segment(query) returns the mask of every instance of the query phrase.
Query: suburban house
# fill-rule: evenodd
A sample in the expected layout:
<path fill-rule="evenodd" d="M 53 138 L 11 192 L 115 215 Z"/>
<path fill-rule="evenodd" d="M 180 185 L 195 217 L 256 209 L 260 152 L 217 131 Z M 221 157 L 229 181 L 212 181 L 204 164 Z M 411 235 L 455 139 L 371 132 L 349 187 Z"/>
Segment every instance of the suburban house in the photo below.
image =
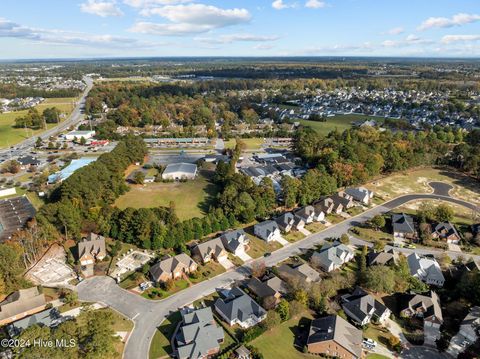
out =
<path fill-rule="evenodd" d="M 243 229 L 228 231 L 224 233 L 220 236 L 221 241 L 226 249 L 236 255 L 240 253 L 245 253 L 245 247 L 249 244 L 249 239 Z"/>
<path fill-rule="evenodd" d="M 364 187 L 357 187 L 355 188 L 349 188 L 345 189 L 345 193 L 353 198 L 353 200 L 354 200 L 366 205 L 370 204 L 371 200 L 373 199 L 374 193 L 375 192 L 371 191 Z"/>
<path fill-rule="evenodd" d="M 182 252 L 181 254 L 162 260 L 156 264 L 152 265 L 149 272 L 151 277 L 154 282 L 165 282 L 169 280 L 175 280 L 181 278 L 184 274 L 188 274 L 193 272 L 197 270 L 197 263 L 186 254 Z"/>
<path fill-rule="evenodd" d="M 278 267 L 278 272 L 281 277 L 288 281 L 291 280 L 297 280 L 302 283 L 304 282 L 308 283 L 315 282 L 321 280 L 320 275 L 316 270 L 311 267 L 306 263 L 302 263 L 304 264 L 298 265 L 293 267 L 287 264 L 283 264 Z"/>
<path fill-rule="evenodd" d="M 398 253 L 392 249 L 388 249 L 390 250 L 380 251 L 382 252 L 370 251 L 367 255 L 367 264 L 368 266 L 377 265 L 392 265 L 396 263 L 398 259 Z"/>
<path fill-rule="evenodd" d="M 47 303 L 44 294 L 39 292 L 38 287 L 33 287 L 26 289 L 21 289 L 12 293 L 4 300 L 0 304 L 0 325 L 5 325 L 44 310 Z"/>
<path fill-rule="evenodd" d="M 281 238 L 281 234 L 280 229 L 278 225 L 275 221 L 269 220 L 262 222 L 254 225 L 254 234 L 258 237 L 266 241 L 267 242 L 273 241 Z"/>
<path fill-rule="evenodd" d="M 305 206 L 294 212 L 296 216 L 300 218 L 307 224 L 311 223 L 316 220 L 314 207 L 310 205 L 306 206 Z"/>
<path fill-rule="evenodd" d="M 205 242 L 200 243 L 193 248 L 192 253 L 199 256 L 203 264 L 204 263 L 209 263 L 212 259 L 219 262 L 223 260 L 228 258 L 228 254 L 222 242 L 221 238 L 216 238 Z"/>
<path fill-rule="evenodd" d="M 347 246 L 337 241 L 332 244 L 327 243 L 322 246 L 319 252 L 314 252 L 310 260 L 313 265 L 319 267 L 326 272 L 330 272 L 340 268 L 344 264 L 350 261 L 354 258 L 354 251 Z"/>
<path fill-rule="evenodd" d="M 52 328 L 56 327 L 60 324 L 67 320 L 74 319 L 70 316 L 62 316 L 57 308 L 50 308 L 16 321 L 12 323 L 7 326 L 7 332 L 12 338 L 20 334 L 24 330 L 33 325 L 36 325 L 42 327 L 48 327 Z"/>
<path fill-rule="evenodd" d="M 351 359 L 362 358 L 362 339 L 363 341 L 362 331 L 355 328 L 344 319 L 337 315 L 332 315 L 312 320 L 307 341 L 307 349 L 309 353 L 325 355 L 325 356 Z"/>
<path fill-rule="evenodd" d="M 195 164 L 187 163 L 172 163 L 167 165 L 162 174 L 162 179 L 171 180 L 178 180 L 187 179 L 192 180 L 196 178 L 197 172 L 197 167 Z"/>
<path fill-rule="evenodd" d="M 224 320 L 231 326 L 237 324 L 245 329 L 253 326 L 259 323 L 265 319 L 268 313 L 256 302 L 242 290 L 238 287 L 234 287 L 226 294 L 225 298 L 218 298 L 214 305 L 215 309 Z"/>
<path fill-rule="evenodd" d="M 470 310 L 466 317 L 465 317 L 460 325 L 460 328 L 457 334 L 451 339 L 449 347 L 447 351 L 455 357 L 461 352 L 463 352 L 466 346 L 470 345 L 476 342 L 480 337 L 480 306 L 473 306 Z"/>
<path fill-rule="evenodd" d="M 435 259 L 430 257 L 420 256 L 416 253 L 411 253 L 407 258 L 407 260 L 411 275 L 430 285 L 434 285 L 442 287 L 445 281 L 445 279 L 438 263 Z"/>
<path fill-rule="evenodd" d="M 288 212 L 284 213 L 275 219 L 275 221 L 281 231 L 281 232 L 286 233 L 290 232 L 294 227 L 295 220 L 295 216 L 290 212 Z"/>
<path fill-rule="evenodd" d="M 404 213 L 398 214 L 396 213 L 392 215 L 392 221 L 393 233 L 394 237 L 412 239 L 416 238 L 417 233 L 414 222 L 412 217 Z"/>
<path fill-rule="evenodd" d="M 439 328 L 443 321 L 443 317 L 442 313 L 440 300 L 437 294 L 432 290 L 429 294 L 413 294 L 409 295 L 407 304 L 400 312 L 402 316 L 407 317 L 416 317 L 423 318 L 425 327 L 430 327 Z"/>
<path fill-rule="evenodd" d="M 79 263 L 84 266 L 91 264 L 98 260 L 102 260 L 106 257 L 105 237 L 101 236 L 94 233 L 90 233 L 87 237 L 83 238 L 83 240 L 78 243 L 77 247 L 78 251 Z"/>
<path fill-rule="evenodd" d="M 28 156 L 19 157 L 16 161 L 20 164 L 20 168 L 23 170 L 34 169 L 41 164 L 41 161 L 34 157 L 33 156 L 27 155 Z"/>
<path fill-rule="evenodd" d="M 272 276 L 270 277 L 264 278 L 261 280 L 255 277 L 250 278 L 246 284 L 246 286 L 250 292 L 254 294 L 258 298 L 263 300 L 268 297 L 274 297 L 277 305 L 280 301 L 281 297 L 286 294 L 288 290 L 285 282 L 276 276 Z"/>
<path fill-rule="evenodd" d="M 334 204 L 333 200 L 329 197 L 325 197 L 314 203 L 315 210 L 319 212 L 322 211 L 326 214 L 331 214 L 334 210 Z M 341 212 L 343 208 L 341 208 L 339 213 Z"/>
<path fill-rule="evenodd" d="M 346 315 L 351 318 L 354 322 L 360 326 L 363 326 L 370 323 L 373 319 L 378 322 L 383 324 L 390 316 L 391 312 L 388 308 L 358 286 L 352 293 L 342 296 L 342 307 Z"/>
<path fill-rule="evenodd" d="M 355 205 L 353 199 L 353 197 L 342 191 L 340 191 L 331 197 L 334 202 L 334 207 L 340 205 L 342 206 L 343 210 L 349 209 Z"/>
<path fill-rule="evenodd" d="M 432 227 L 432 231 L 431 235 L 433 239 L 440 239 L 445 241 L 448 243 L 458 244 L 460 242 L 461 238 L 455 227 L 449 222 L 444 222 L 442 223 L 438 223 L 433 229 Z"/>
<path fill-rule="evenodd" d="M 174 336 L 173 341 L 177 359 L 198 359 L 209 358 L 220 352 L 220 345 L 224 340 L 224 333 L 222 328 L 215 322 L 212 311 L 210 307 L 200 308 L 202 309 L 193 310 L 189 309 L 181 310 L 182 320 Z"/>

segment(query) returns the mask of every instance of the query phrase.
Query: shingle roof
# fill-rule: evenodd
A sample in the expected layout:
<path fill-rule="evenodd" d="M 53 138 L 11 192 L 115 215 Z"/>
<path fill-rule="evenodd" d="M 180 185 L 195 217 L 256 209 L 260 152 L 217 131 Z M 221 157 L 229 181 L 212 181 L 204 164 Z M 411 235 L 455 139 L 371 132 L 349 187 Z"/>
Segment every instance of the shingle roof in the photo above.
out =
<path fill-rule="evenodd" d="M 393 214 L 392 219 L 392 224 L 394 232 L 399 233 L 414 233 L 415 231 L 413 218 L 410 216 L 403 213 L 399 214 Z"/>
<path fill-rule="evenodd" d="M 186 253 L 182 253 L 172 257 L 168 258 L 157 263 L 153 265 L 150 269 L 150 273 L 155 280 L 157 280 L 161 277 L 164 272 L 170 275 L 178 268 L 182 271 L 184 268 L 188 268 L 195 263 Z"/>
<path fill-rule="evenodd" d="M 443 316 L 440 303 L 440 300 L 436 292 L 432 291 L 428 295 L 416 294 L 412 294 L 408 302 L 408 306 L 414 313 L 417 308 L 421 307 L 425 310 L 424 314 L 424 318 L 428 318 L 434 316 L 439 322 L 443 322 Z"/>
<path fill-rule="evenodd" d="M 256 224 L 255 225 L 255 232 L 262 238 L 268 238 L 270 234 L 274 232 L 279 229 L 279 228 L 276 222 L 271 220 L 269 220 Z"/>
<path fill-rule="evenodd" d="M 207 257 L 205 256 L 213 255 L 217 258 L 224 250 L 225 252 L 225 248 L 220 237 L 198 244 L 196 247 L 200 254 L 202 258 Z"/>
<path fill-rule="evenodd" d="M 316 281 L 320 280 L 320 274 L 306 263 L 300 265 L 295 267 L 291 267 L 290 265 L 286 264 L 282 264 L 278 269 L 279 274 L 287 279 L 292 278 L 297 278 L 303 281 L 308 279 L 311 281 Z"/>
<path fill-rule="evenodd" d="M 5 300 L 0 303 L 0 320 L 4 320 L 13 316 L 21 314 L 28 311 L 42 306 L 46 304 L 46 302 L 44 294 L 39 292 L 38 287 L 33 287 L 26 289 L 21 289 L 9 295 Z"/>
<path fill-rule="evenodd" d="M 438 263 L 435 259 L 420 256 L 416 253 L 411 253 L 407 258 L 408 263 L 411 275 L 419 277 L 419 279 L 424 280 L 429 279 L 431 280 L 444 281 L 444 277 L 442 272 Z"/>
<path fill-rule="evenodd" d="M 259 318 L 260 317 L 266 314 L 266 311 L 248 295 L 238 287 L 234 287 L 229 291 L 229 295 L 226 299 L 220 298 L 215 302 L 215 308 L 219 311 L 224 314 L 225 317 L 232 321 L 236 319 L 242 322 L 252 316 Z"/>
<path fill-rule="evenodd" d="M 105 237 L 101 236 L 91 232 L 88 236 L 78 243 L 78 250 L 79 258 L 81 258 L 85 255 L 104 256 L 106 255 L 105 242 Z"/>
<path fill-rule="evenodd" d="M 383 315 L 387 309 L 385 306 L 369 294 L 359 287 L 357 287 L 351 295 L 347 295 L 341 298 L 346 302 L 342 306 L 348 310 L 354 316 L 353 320 L 354 319 L 361 323 L 364 319 L 372 314 L 374 314 L 379 317 Z"/>
<path fill-rule="evenodd" d="M 225 246 L 228 247 L 229 250 L 234 251 L 238 248 L 241 244 L 239 240 L 242 236 L 246 236 L 246 234 L 243 229 L 237 229 L 239 230 L 234 230 L 223 233 L 220 237 Z"/>

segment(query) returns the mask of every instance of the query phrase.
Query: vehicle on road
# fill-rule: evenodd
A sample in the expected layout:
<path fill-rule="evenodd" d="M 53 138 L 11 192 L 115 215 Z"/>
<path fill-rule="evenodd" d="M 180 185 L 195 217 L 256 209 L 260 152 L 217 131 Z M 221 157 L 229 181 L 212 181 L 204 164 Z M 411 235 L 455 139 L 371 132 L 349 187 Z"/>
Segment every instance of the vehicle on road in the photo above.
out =
<path fill-rule="evenodd" d="M 266 252 L 264 255 L 264 257 L 268 257 L 272 255 L 271 254 L 270 252 Z"/>

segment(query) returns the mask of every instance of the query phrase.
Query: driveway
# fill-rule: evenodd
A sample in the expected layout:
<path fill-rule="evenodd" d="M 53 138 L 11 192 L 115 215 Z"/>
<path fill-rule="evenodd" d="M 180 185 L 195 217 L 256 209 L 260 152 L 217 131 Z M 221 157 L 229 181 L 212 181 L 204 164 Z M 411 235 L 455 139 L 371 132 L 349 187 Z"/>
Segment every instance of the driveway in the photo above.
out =
<path fill-rule="evenodd" d="M 245 251 L 239 251 L 241 252 L 237 253 L 237 257 L 239 257 L 242 261 L 247 262 L 251 260 L 252 260 L 252 256 L 251 258 Z"/>
<path fill-rule="evenodd" d="M 284 247 L 290 243 L 287 240 L 280 236 L 281 237 L 277 237 L 275 240 L 279 243 Z"/>
<path fill-rule="evenodd" d="M 298 229 L 299 231 L 300 232 L 306 236 L 313 234 L 308 230 L 305 228 L 300 228 Z"/>
<path fill-rule="evenodd" d="M 220 264 L 227 270 L 234 268 L 236 266 L 227 258 L 219 258 L 219 264 Z"/>
<path fill-rule="evenodd" d="M 400 355 L 401 359 L 446 359 L 450 357 L 447 354 L 439 352 L 435 349 L 423 346 L 411 346 L 411 347 L 402 351 Z"/>

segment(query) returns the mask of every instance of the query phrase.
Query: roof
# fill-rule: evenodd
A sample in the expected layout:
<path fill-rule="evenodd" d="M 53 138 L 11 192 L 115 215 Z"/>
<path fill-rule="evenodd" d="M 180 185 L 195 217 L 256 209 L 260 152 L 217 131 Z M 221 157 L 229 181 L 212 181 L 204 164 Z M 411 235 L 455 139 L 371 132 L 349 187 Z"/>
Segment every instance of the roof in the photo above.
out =
<path fill-rule="evenodd" d="M 441 308 L 440 300 L 436 292 L 432 291 L 427 294 L 411 294 L 408 301 L 408 308 L 413 312 L 417 311 L 418 308 L 423 308 L 424 313 L 423 317 L 428 318 L 434 316 L 439 322 L 443 322 L 443 316 Z"/>
<path fill-rule="evenodd" d="M 40 293 L 37 287 L 33 287 L 26 289 L 21 289 L 9 295 L 5 300 L 0 303 L 0 321 L 11 317 L 28 311 L 45 305 L 46 303 L 45 297 L 43 293 Z"/>
<path fill-rule="evenodd" d="M 72 160 L 68 166 L 57 172 L 53 174 L 48 176 L 48 183 L 54 183 L 61 180 L 63 181 L 69 177 L 77 170 L 88 165 L 93 162 L 98 158 L 95 157 L 83 157 L 79 159 Z"/>
<path fill-rule="evenodd" d="M 61 323 L 64 320 L 69 318 L 67 317 L 62 317 L 59 312 L 57 308 L 50 308 L 34 314 L 14 322 L 9 325 L 9 332 L 13 332 L 16 336 L 22 331 L 33 325 L 36 325 L 52 327 Z"/>
<path fill-rule="evenodd" d="M 342 257 L 348 254 L 352 255 L 354 251 L 347 246 L 339 242 L 334 242 L 333 244 L 327 243 L 323 245 L 319 252 L 314 252 L 312 256 L 317 261 L 323 265 L 328 268 L 332 263 L 337 266 L 340 266 L 345 263 Z"/>
<path fill-rule="evenodd" d="M 195 174 L 197 170 L 197 166 L 195 164 L 187 163 L 172 163 L 167 165 L 162 174 L 164 175 L 179 172 L 191 174 Z"/>
<path fill-rule="evenodd" d="M 284 213 L 275 219 L 275 221 L 278 225 L 281 228 L 285 228 L 288 226 L 293 224 L 294 222 L 294 216 L 291 212 L 288 212 Z"/>
<path fill-rule="evenodd" d="M 201 257 L 204 258 L 207 256 L 212 255 L 216 257 L 218 257 L 221 253 L 225 251 L 225 248 L 220 237 L 201 243 L 200 243 L 195 247 L 198 252 L 199 252 Z"/>
<path fill-rule="evenodd" d="M 396 258 L 396 255 L 393 250 L 389 250 L 391 251 L 386 251 L 378 252 L 370 251 L 367 255 L 367 261 L 368 265 L 386 265 L 392 263 L 390 262 L 395 262 Z"/>
<path fill-rule="evenodd" d="M 302 281 L 308 279 L 311 281 L 316 281 L 320 280 L 320 274 L 306 263 L 300 265 L 295 267 L 291 267 L 291 266 L 287 264 L 282 264 L 279 268 L 278 266 L 278 271 L 280 275 L 285 277 L 288 279 L 293 278 L 297 278 Z"/>
<path fill-rule="evenodd" d="M 184 268 L 189 268 L 192 264 L 196 264 L 186 253 L 182 253 L 172 257 L 168 258 L 157 263 L 153 265 L 150 269 L 150 273 L 153 278 L 157 280 L 165 273 L 169 276 L 179 268 L 183 269 Z"/>
<path fill-rule="evenodd" d="M 263 317 L 266 313 L 266 311 L 248 295 L 238 287 L 235 287 L 230 290 L 227 299 L 219 298 L 215 303 L 215 308 L 231 321 L 236 320 L 243 322 L 252 316 L 258 318 Z"/>
<path fill-rule="evenodd" d="M 295 212 L 295 215 L 300 217 L 303 219 L 308 219 L 310 216 L 315 214 L 315 209 L 313 206 L 309 205 L 301 208 Z"/>
<path fill-rule="evenodd" d="M 224 232 L 220 237 L 220 238 L 225 246 L 228 247 L 229 250 L 234 251 L 238 248 L 241 244 L 240 238 L 245 237 L 246 239 L 246 234 L 243 229 L 237 229 L 239 230 L 235 230 Z"/>
<path fill-rule="evenodd" d="M 428 279 L 438 281 L 444 281 L 444 277 L 440 267 L 437 261 L 433 258 L 420 256 L 416 253 L 412 253 L 407 257 L 407 261 L 409 266 L 410 272 L 412 276 L 417 276 L 419 279 L 424 280 Z"/>
<path fill-rule="evenodd" d="M 206 357 L 209 352 L 214 349 L 219 348 L 219 341 L 224 340 L 224 334 L 223 329 L 216 324 L 210 307 L 207 307 L 193 311 L 182 312 L 183 321 L 177 333 L 176 338 L 178 357 L 181 359 L 193 359 Z"/>
<path fill-rule="evenodd" d="M 280 278 L 273 276 L 272 278 L 262 281 L 255 277 L 253 277 L 247 282 L 247 286 L 257 297 L 263 298 L 276 295 L 277 293 L 284 294 L 287 292 L 287 288 L 284 282 Z"/>
<path fill-rule="evenodd" d="M 362 340 L 362 332 L 337 315 L 331 315 L 329 316 L 312 320 L 308 337 L 307 344 L 310 344 L 333 340 L 355 356 L 360 358 L 362 354 L 362 350 L 361 346 Z"/>
<path fill-rule="evenodd" d="M 255 233 L 256 233 L 262 238 L 268 238 L 270 234 L 274 232 L 279 229 L 279 228 L 276 222 L 271 220 L 268 220 L 254 225 Z"/>
<path fill-rule="evenodd" d="M 471 337 L 479 337 L 478 330 L 480 327 L 480 308 L 479 306 L 475 306 L 473 307 L 472 307 L 467 315 L 462 322 L 460 326 L 460 330 L 464 333 L 468 334 Z"/>
<path fill-rule="evenodd" d="M 351 196 L 356 200 L 363 200 L 365 196 L 368 196 L 369 198 L 372 196 L 373 192 L 364 187 L 358 187 L 354 188 L 349 188 L 345 189 L 345 193 L 346 193 Z"/>
<path fill-rule="evenodd" d="M 399 233 L 414 233 L 415 231 L 413 218 L 411 216 L 407 215 L 404 213 L 398 214 L 396 213 L 392 215 L 392 224 L 394 232 Z"/>
<path fill-rule="evenodd" d="M 42 162 L 36 158 L 32 156 L 22 156 L 24 157 L 19 157 L 17 160 L 20 164 L 25 166 L 28 165 L 38 165 Z"/>
<path fill-rule="evenodd" d="M 342 299 L 346 302 L 342 305 L 352 314 L 357 321 L 361 323 L 364 319 L 372 314 L 374 314 L 379 317 L 383 315 L 387 309 L 385 306 L 361 288 L 357 287 L 352 294 L 343 296 Z"/>
<path fill-rule="evenodd" d="M 86 255 L 92 255 L 95 257 L 102 257 L 106 256 L 105 239 L 103 236 L 94 233 L 90 233 L 88 236 L 78 243 L 78 253 L 79 259 Z"/>
<path fill-rule="evenodd" d="M 433 232 L 437 234 L 439 238 L 446 238 L 451 236 L 454 235 L 458 238 L 460 238 L 460 237 L 455 227 L 449 222 L 441 222 L 443 223 L 439 223 L 434 227 Z"/>

